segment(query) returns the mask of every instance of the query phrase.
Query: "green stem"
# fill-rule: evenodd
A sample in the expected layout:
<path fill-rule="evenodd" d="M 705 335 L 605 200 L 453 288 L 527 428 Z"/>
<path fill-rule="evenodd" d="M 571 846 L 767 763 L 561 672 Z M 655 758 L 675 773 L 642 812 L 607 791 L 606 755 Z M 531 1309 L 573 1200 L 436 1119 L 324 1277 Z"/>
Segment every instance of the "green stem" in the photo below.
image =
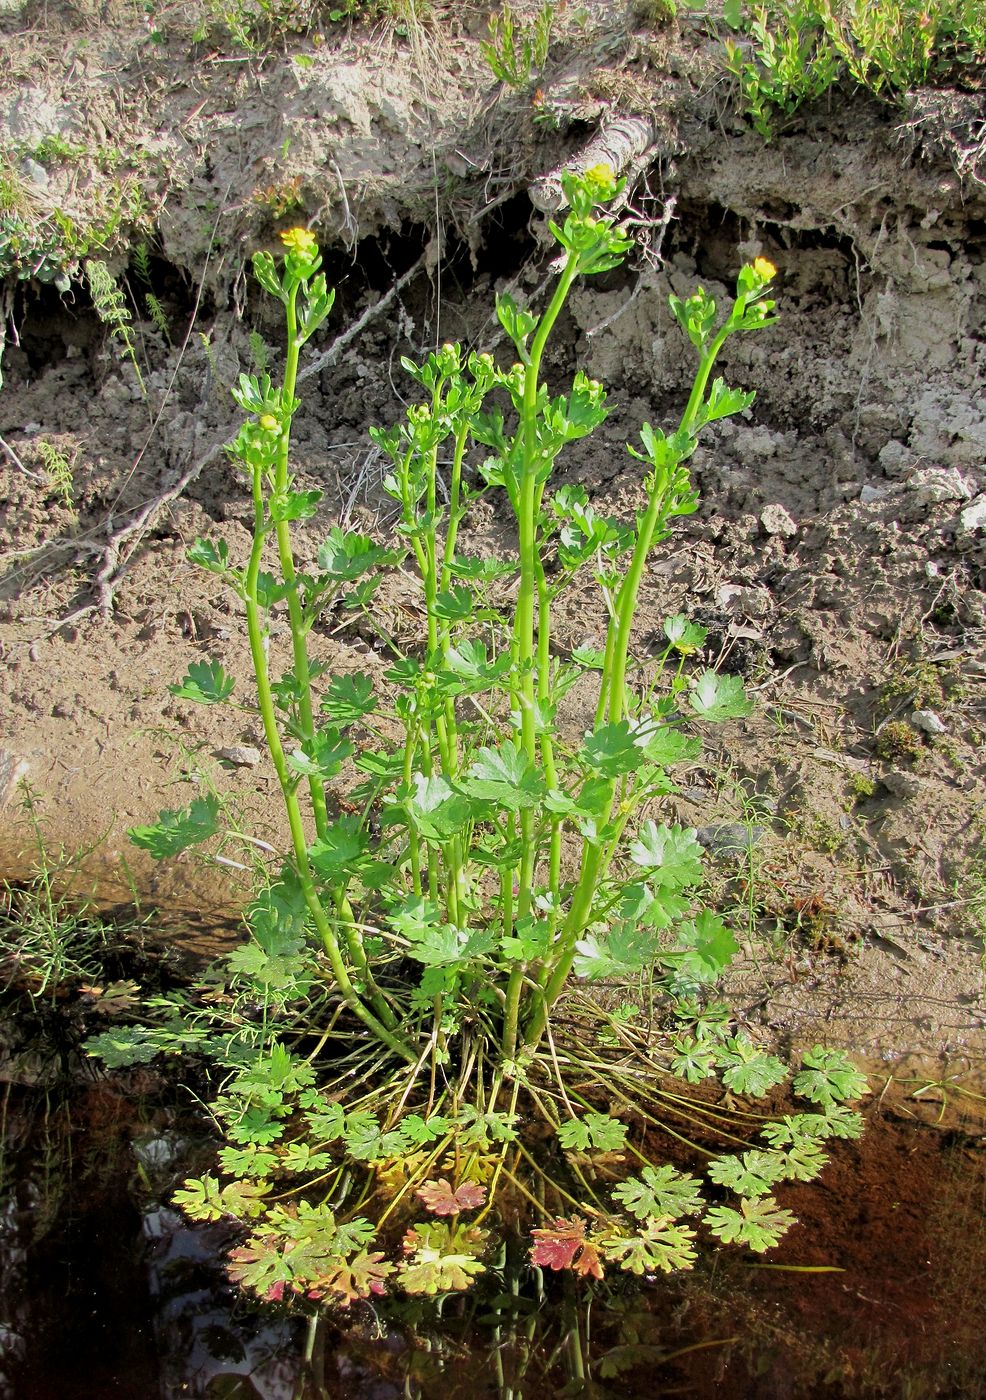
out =
<path fill-rule="evenodd" d="M 294 783 L 288 769 L 280 737 L 270 681 L 261 611 L 257 596 L 257 587 L 266 526 L 261 473 L 257 470 L 253 479 L 254 537 L 244 587 L 248 636 L 264 733 L 281 790 L 288 819 L 299 880 L 306 903 L 342 998 L 353 1013 L 375 1037 L 403 1059 L 413 1064 L 417 1056 L 363 1002 L 353 986 L 329 918 L 317 892 L 309 861 L 303 821 Z"/>
<path fill-rule="evenodd" d="M 286 598 L 290 624 L 295 677 L 299 688 L 298 710 L 299 730 L 304 740 L 313 740 L 315 728 L 304 613 L 296 585 L 296 575 L 289 521 L 278 521 L 275 530 L 281 571 L 287 590 Z M 297 300 L 299 287 L 296 283 L 291 289 L 286 302 L 287 348 L 283 387 L 283 401 L 287 409 L 294 401 L 300 350 L 303 342 L 298 333 Z M 288 410 L 282 423 L 275 464 L 274 491 L 278 496 L 287 490 L 292 415 Z M 324 838 L 328 825 L 324 782 L 318 775 L 311 775 L 308 780 L 317 835 Z"/>
<path fill-rule="evenodd" d="M 521 716 L 521 748 L 531 765 L 537 762 L 535 653 L 534 646 L 535 602 L 538 591 L 537 521 L 540 498 L 538 475 L 537 411 L 540 367 L 546 342 L 577 275 L 579 256 L 570 252 L 551 300 L 539 322 L 524 364 L 524 388 L 519 429 L 523 448 L 517 510 L 520 581 L 513 628 L 513 649 L 515 665 L 515 700 Z M 535 881 L 537 848 L 534 811 L 525 808 L 520 815 L 522 856 L 519 873 L 517 914 L 521 917 L 530 911 Z M 507 1001 L 501 1047 L 506 1060 L 515 1059 L 520 1009 L 526 966 L 520 962 L 512 969 L 507 990 Z M 548 617 L 541 619 L 546 630 L 551 627 Z"/>
<path fill-rule="evenodd" d="M 615 614 L 608 629 L 606 654 L 607 666 L 602 682 L 608 694 L 606 720 L 615 725 L 625 716 L 626 682 L 630 636 L 643 574 L 654 539 L 667 511 L 671 469 L 655 470 L 648 505 L 638 530 L 630 566 L 617 597 Z M 543 1036 L 550 1011 L 564 987 L 575 960 L 577 941 L 589 922 L 597 887 L 608 863 L 602 845 L 586 846 L 572 904 L 554 951 L 539 980 L 542 989 L 524 1029 L 525 1050 L 532 1051 Z M 702 356 L 686 408 L 679 425 L 679 432 L 689 434 L 702 403 L 713 364 L 735 321 L 735 310 Z M 617 784 L 611 782 L 605 821 L 610 819 Z"/>

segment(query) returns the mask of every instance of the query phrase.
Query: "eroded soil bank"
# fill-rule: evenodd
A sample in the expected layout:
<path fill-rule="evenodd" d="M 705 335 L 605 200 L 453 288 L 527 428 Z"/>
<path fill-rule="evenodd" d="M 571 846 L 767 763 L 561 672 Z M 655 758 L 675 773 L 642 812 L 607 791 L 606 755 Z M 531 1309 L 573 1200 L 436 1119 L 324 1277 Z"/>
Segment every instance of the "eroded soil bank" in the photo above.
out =
<path fill-rule="evenodd" d="M 147 399 L 79 279 L 67 294 L 29 277 L 7 283 L 0 435 L 13 451 L 0 463 L 1 739 L 8 776 L 25 764 L 56 843 L 98 844 L 93 879 L 118 870 L 127 826 L 186 800 L 206 779 L 238 793 L 255 834 L 278 840 L 273 774 L 265 763 L 216 756 L 259 735 L 171 700 L 164 689 L 200 654 L 214 656 L 244 685 L 247 659 L 234 603 L 183 559 L 195 536 L 221 532 L 236 560 L 247 550 L 248 501 L 220 446 L 236 427 L 227 385 L 258 356 L 258 332 L 276 363 L 278 332 L 251 286 L 247 258 L 289 223 L 310 223 L 322 239 L 340 299 L 297 418 L 296 467 L 302 483 L 327 492 L 308 547 L 336 520 L 389 529 L 368 425 L 393 421 L 410 391 L 398 361 L 450 338 L 497 350 L 492 293 L 507 286 L 535 300 L 549 271 L 543 219 L 529 200 L 530 181 L 566 160 L 615 114 L 647 117 L 654 142 L 635 174 L 627 215 L 641 248 L 628 267 L 577 291 L 549 369 L 560 385 L 578 364 L 608 383 L 616 410 L 597 436 L 573 450 L 564 469 L 604 510 L 626 515 L 641 502 L 640 476 L 622 446 L 644 423 L 676 419 L 692 369 L 666 300 L 701 283 L 726 297 L 740 261 L 761 253 L 778 265 L 779 326 L 735 345 L 721 366 L 728 380 L 758 393 L 746 417 L 710 433 L 694 462 L 703 499 L 652 570 L 638 623 L 642 650 L 667 613 L 685 610 L 709 629 L 708 662 L 742 672 L 761 708 L 713 745 L 670 808 L 671 818 L 710 829 L 745 821 L 756 842 L 741 860 L 710 833 L 723 900 L 746 913 L 747 959 L 733 989 L 749 1019 L 798 1044 L 821 1034 L 878 1060 L 916 1048 L 979 1062 L 986 1051 L 979 962 L 985 879 L 986 401 L 986 188 L 967 152 L 977 120 L 967 94 L 916 94 L 909 119 L 848 91 L 799 116 L 767 147 L 736 116 L 705 18 L 648 26 L 631 7 L 610 3 L 563 11 L 542 86 L 553 122 L 534 121 L 530 96 L 500 89 L 479 54 L 483 7 L 439 7 L 428 25 L 341 29 L 252 56 L 232 51 L 221 34 L 192 35 L 176 10 L 157 12 L 154 44 L 133 10 L 11 4 L 0 15 L 9 62 L 0 82 L 7 152 L 40 227 L 57 207 L 81 220 L 140 189 L 143 213 L 121 220 L 112 269 L 131 292 Z M 373 635 L 328 616 L 316 630 L 314 651 L 336 669 L 382 668 Z M 559 618 L 560 646 L 599 636 L 602 606 L 588 593 Z M 128 854 L 138 886 L 166 905 L 189 877 L 184 867 L 150 873 Z M 397 637 L 417 624 L 398 574 L 382 600 L 380 623 Z M 473 510 L 466 546 L 475 552 L 504 546 L 494 501 Z M 2 817 L 8 868 L 30 844 L 13 798 Z M 220 908 L 236 902 L 235 873 L 214 868 L 197 888 Z M 71 464 L 71 505 L 48 484 L 45 444 Z M 39 144 L 58 139 L 75 154 L 38 162 Z M 589 693 L 572 694 L 572 728 L 583 725 Z"/>

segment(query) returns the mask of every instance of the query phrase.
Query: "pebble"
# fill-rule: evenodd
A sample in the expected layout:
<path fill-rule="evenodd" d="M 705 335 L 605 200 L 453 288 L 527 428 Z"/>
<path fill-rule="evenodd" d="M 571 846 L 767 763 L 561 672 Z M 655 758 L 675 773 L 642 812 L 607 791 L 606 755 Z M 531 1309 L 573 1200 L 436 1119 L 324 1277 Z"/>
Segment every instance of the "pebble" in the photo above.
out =
<path fill-rule="evenodd" d="M 219 760 L 240 767 L 255 767 L 261 762 L 262 756 L 259 749 L 253 746 L 245 745 L 236 745 L 219 749 L 213 751 L 213 756 Z"/>
<path fill-rule="evenodd" d="M 917 710 L 911 714 L 911 722 L 914 727 L 924 733 L 933 737 L 947 734 L 947 727 L 939 716 L 933 710 Z"/>
<path fill-rule="evenodd" d="M 959 528 L 962 533 L 971 533 L 983 529 L 986 525 L 986 492 L 975 499 L 971 504 L 961 511 L 959 518 Z"/>
<path fill-rule="evenodd" d="M 696 830 L 696 839 L 712 856 L 740 856 L 745 854 L 762 841 L 766 834 L 766 829 L 760 826 L 738 823 L 709 824 Z"/>

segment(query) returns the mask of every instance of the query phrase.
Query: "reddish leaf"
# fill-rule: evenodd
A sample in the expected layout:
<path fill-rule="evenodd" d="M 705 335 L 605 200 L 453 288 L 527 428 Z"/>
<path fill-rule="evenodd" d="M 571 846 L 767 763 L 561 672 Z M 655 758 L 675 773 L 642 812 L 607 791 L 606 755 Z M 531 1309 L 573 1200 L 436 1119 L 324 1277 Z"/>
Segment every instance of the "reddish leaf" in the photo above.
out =
<path fill-rule="evenodd" d="M 577 1274 L 584 1277 L 590 1275 L 598 1279 L 602 1279 L 604 1275 L 602 1261 L 598 1250 L 595 1244 L 588 1240 L 583 1245 L 581 1252 L 577 1252 L 573 1259 L 572 1267 Z"/>
<path fill-rule="evenodd" d="M 551 1228 L 532 1230 L 533 1246 L 529 1255 L 533 1264 L 557 1271 L 576 1267 L 576 1255 L 580 1258 L 585 1249 L 585 1221 L 579 1217 L 568 1219 L 558 1217 Z"/>
<path fill-rule="evenodd" d="M 466 1210 L 477 1208 L 486 1201 L 486 1188 L 475 1183 L 465 1182 L 453 1191 L 450 1180 L 443 1178 L 427 1181 L 417 1190 L 416 1194 L 428 1210 L 438 1216 L 451 1216 Z"/>
<path fill-rule="evenodd" d="M 382 1253 L 363 1250 L 353 1258 L 341 1262 L 336 1266 L 328 1269 L 308 1292 L 307 1297 L 314 1299 L 328 1298 L 343 1308 L 348 1308 L 352 1302 L 374 1295 L 383 1295 L 386 1291 L 385 1279 L 394 1269 L 394 1265 L 387 1261 Z"/>

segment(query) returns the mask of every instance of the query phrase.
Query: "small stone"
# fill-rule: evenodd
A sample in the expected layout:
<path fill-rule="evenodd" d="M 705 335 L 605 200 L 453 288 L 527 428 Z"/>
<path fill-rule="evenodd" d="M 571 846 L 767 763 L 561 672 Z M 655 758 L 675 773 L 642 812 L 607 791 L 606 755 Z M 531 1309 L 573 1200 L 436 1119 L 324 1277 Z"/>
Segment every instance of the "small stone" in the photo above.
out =
<path fill-rule="evenodd" d="M 938 715 L 933 710 L 917 710 L 911 714 L 911 723 L 915 728 L 932 737 L 944 735 L 947 731 L 947 727 Z"/>
<path fill-rule="evenodd" d="M 766 829 L 759 826 L 740 823 L 709 824 L 696 830 L 696 839 L 714 857 L 744 856 L 766 836 Z"/>
<path fill-rule="evenodd" d="M 246 745 L 237 745 L 213 750 L 213 756 L 219 760 L 238 767 L 255 767 L 261 762 L 262 756 L 261 752 L 257 747 Z"/>
<path fill-rule="evenodd" d="M 878 485 L 864 484 L 861 489 L 859 495 L 860 504 L 867 505 L 885 499 L 890 493 L 891 488 L 887 485 Z"/>
<path fill-rule="evenodd" d="M 760 516 L 760 522 L 765 532 L 771 536 L 779 536 L 783 538 L 792 538 L 797 532 L 798 526 L 786 509 L 781 504 L 771 504 L 764 508 Z"/>
<path fill-rule="evenodd" d="M 959 518 L 959 528 L 962 533 L 972 533 L 986 527 L 986 492 L 975 499 L 971 504 L 961 511 Z"/>
<path fill-rule="evenodd" d="M 21 780 L 26 776 L 29 770 L 28 762 L 9 750 L 0 747 L 0 810 L 6 807 L 13 797 Z"/>
<path fill-rule="evenodd" d="M 25 157 L 20 164 L 21 171 L 28 180 L 41 190 L 46 190 L 49 184 L 49 175 L 44 166 L 29 157 Z"/>

